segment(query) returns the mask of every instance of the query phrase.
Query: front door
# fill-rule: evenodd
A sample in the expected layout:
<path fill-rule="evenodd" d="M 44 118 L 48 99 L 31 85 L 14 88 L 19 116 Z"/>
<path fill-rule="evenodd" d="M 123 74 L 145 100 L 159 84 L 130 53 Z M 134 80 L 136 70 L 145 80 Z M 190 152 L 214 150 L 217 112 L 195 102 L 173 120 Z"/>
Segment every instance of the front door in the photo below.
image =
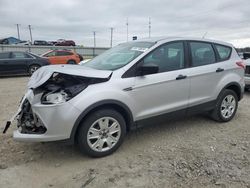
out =
<path fill-rule="evenodd" d="M 184 42 L 171 42 L 160 46 L 146 56 L 143 60 L 138 66 L 149 64 L 157 65 L 159 69 L 158 73 L 142 76 L 137 76 L 135 79 L 135 85 L 132 91 L 133 96 L 136 102 L 136 109 L 135 120 L 139 120 L 156 116 L 171 112 L 182 110 L 185 110 L 188 104 L 189 93 L 190 85 L 190 81 L 188 77 L 188 69 L 186 69 L 186 59 L 184 51 Z"/>

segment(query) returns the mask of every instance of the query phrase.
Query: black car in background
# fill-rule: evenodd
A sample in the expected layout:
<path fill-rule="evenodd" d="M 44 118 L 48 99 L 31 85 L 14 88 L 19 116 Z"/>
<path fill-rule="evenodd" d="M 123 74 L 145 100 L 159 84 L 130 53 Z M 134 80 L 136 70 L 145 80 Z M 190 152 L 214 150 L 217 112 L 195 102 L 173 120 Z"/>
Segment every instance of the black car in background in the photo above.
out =
<path fill-rule="evenodd" d="M 53 44 L 46 42 L 48 41 L 40 40 L 35 40 L 33 44 L 35 45 L 46 46 L 50 46 Z"/>
<path fill-rule="evenodd" d="M 42 66 L 49 65 L 49 61 L 45 58 L 43 58 L 28 52 L 0 52 L 0 76 L 4 75 L 23 74 L 27 74 L 32 75 L 36 70 Z"/>

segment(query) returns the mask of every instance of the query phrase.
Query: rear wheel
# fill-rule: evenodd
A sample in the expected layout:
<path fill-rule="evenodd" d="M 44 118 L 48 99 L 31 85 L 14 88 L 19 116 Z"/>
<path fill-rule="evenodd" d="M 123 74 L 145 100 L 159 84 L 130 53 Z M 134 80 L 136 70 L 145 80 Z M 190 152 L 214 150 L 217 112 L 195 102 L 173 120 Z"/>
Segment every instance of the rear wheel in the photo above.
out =
<path fill-rule="evenodd" d="M 225 89 L 227 90 L 222 91 L 217 101 L 216 106 L 211 115 L 212 118 L 217 121 L 222 122 L 227 122 L 231 120 L 234 117 L 238 107 L 238 98 L 235 92 L 231 90 Z"/>
<path fill-rule="evenodd" d="M 29 75 L 32 75 L 35 71 L 41 67 L 40 65 L 32 65 L 30 66 L 28 71 Z"/>
<path fill-rule="evenodd" d="M 126 134 L 126 124 L 124 119 L 121 114 L 116 111 L 112 109 L 102 109 L 104 110 L 99 110 L 89 115 L 87 119 L 82 123 L 77 135 L 77 141 L 81 152 L 88 155 L 92 157 L 101 157 L 106 156 L 114 152 L 122 143 Z"/>
<path fill-rule="evenodd" d="M 77 63 L 73 60 L 70 60 L 66 63 L 69 64 L 75 64 Z"/>

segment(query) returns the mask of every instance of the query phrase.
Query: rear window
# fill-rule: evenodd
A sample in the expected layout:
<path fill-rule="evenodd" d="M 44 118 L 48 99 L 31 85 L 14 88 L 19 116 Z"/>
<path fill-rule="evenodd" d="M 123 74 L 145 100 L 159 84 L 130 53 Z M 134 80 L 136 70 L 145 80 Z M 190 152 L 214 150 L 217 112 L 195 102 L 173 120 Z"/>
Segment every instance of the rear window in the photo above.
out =
<path fill-rule="evenodd" d="M 9 53 L 7 52 L 3 53 L 0 53 L 0 59 L 8 59 L 9 57 Z"/>
<path fill-rule="evenodd" d="M 232 49 L 229 47 L 221 45 L 216 44 L 215 47 L 217 49 L 219 56 L 219 58 L 221 61 L 226 60 L 230 58 L 231 52 Z"/>

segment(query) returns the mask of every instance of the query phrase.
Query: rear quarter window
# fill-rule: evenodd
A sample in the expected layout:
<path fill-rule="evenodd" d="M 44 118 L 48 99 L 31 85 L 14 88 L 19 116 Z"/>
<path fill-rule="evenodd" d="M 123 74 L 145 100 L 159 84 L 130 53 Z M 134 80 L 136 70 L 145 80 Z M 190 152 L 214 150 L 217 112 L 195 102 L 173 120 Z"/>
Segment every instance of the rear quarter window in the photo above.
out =
<path fill-rule="evenodd" d="M 230 47 L 225 46 L 221 45 L 215 44 L 215 47 L 218 52 L 220 62 L 221 61 L 228 60 L 230 57 L 232 50 L 232 48 Z"/>

